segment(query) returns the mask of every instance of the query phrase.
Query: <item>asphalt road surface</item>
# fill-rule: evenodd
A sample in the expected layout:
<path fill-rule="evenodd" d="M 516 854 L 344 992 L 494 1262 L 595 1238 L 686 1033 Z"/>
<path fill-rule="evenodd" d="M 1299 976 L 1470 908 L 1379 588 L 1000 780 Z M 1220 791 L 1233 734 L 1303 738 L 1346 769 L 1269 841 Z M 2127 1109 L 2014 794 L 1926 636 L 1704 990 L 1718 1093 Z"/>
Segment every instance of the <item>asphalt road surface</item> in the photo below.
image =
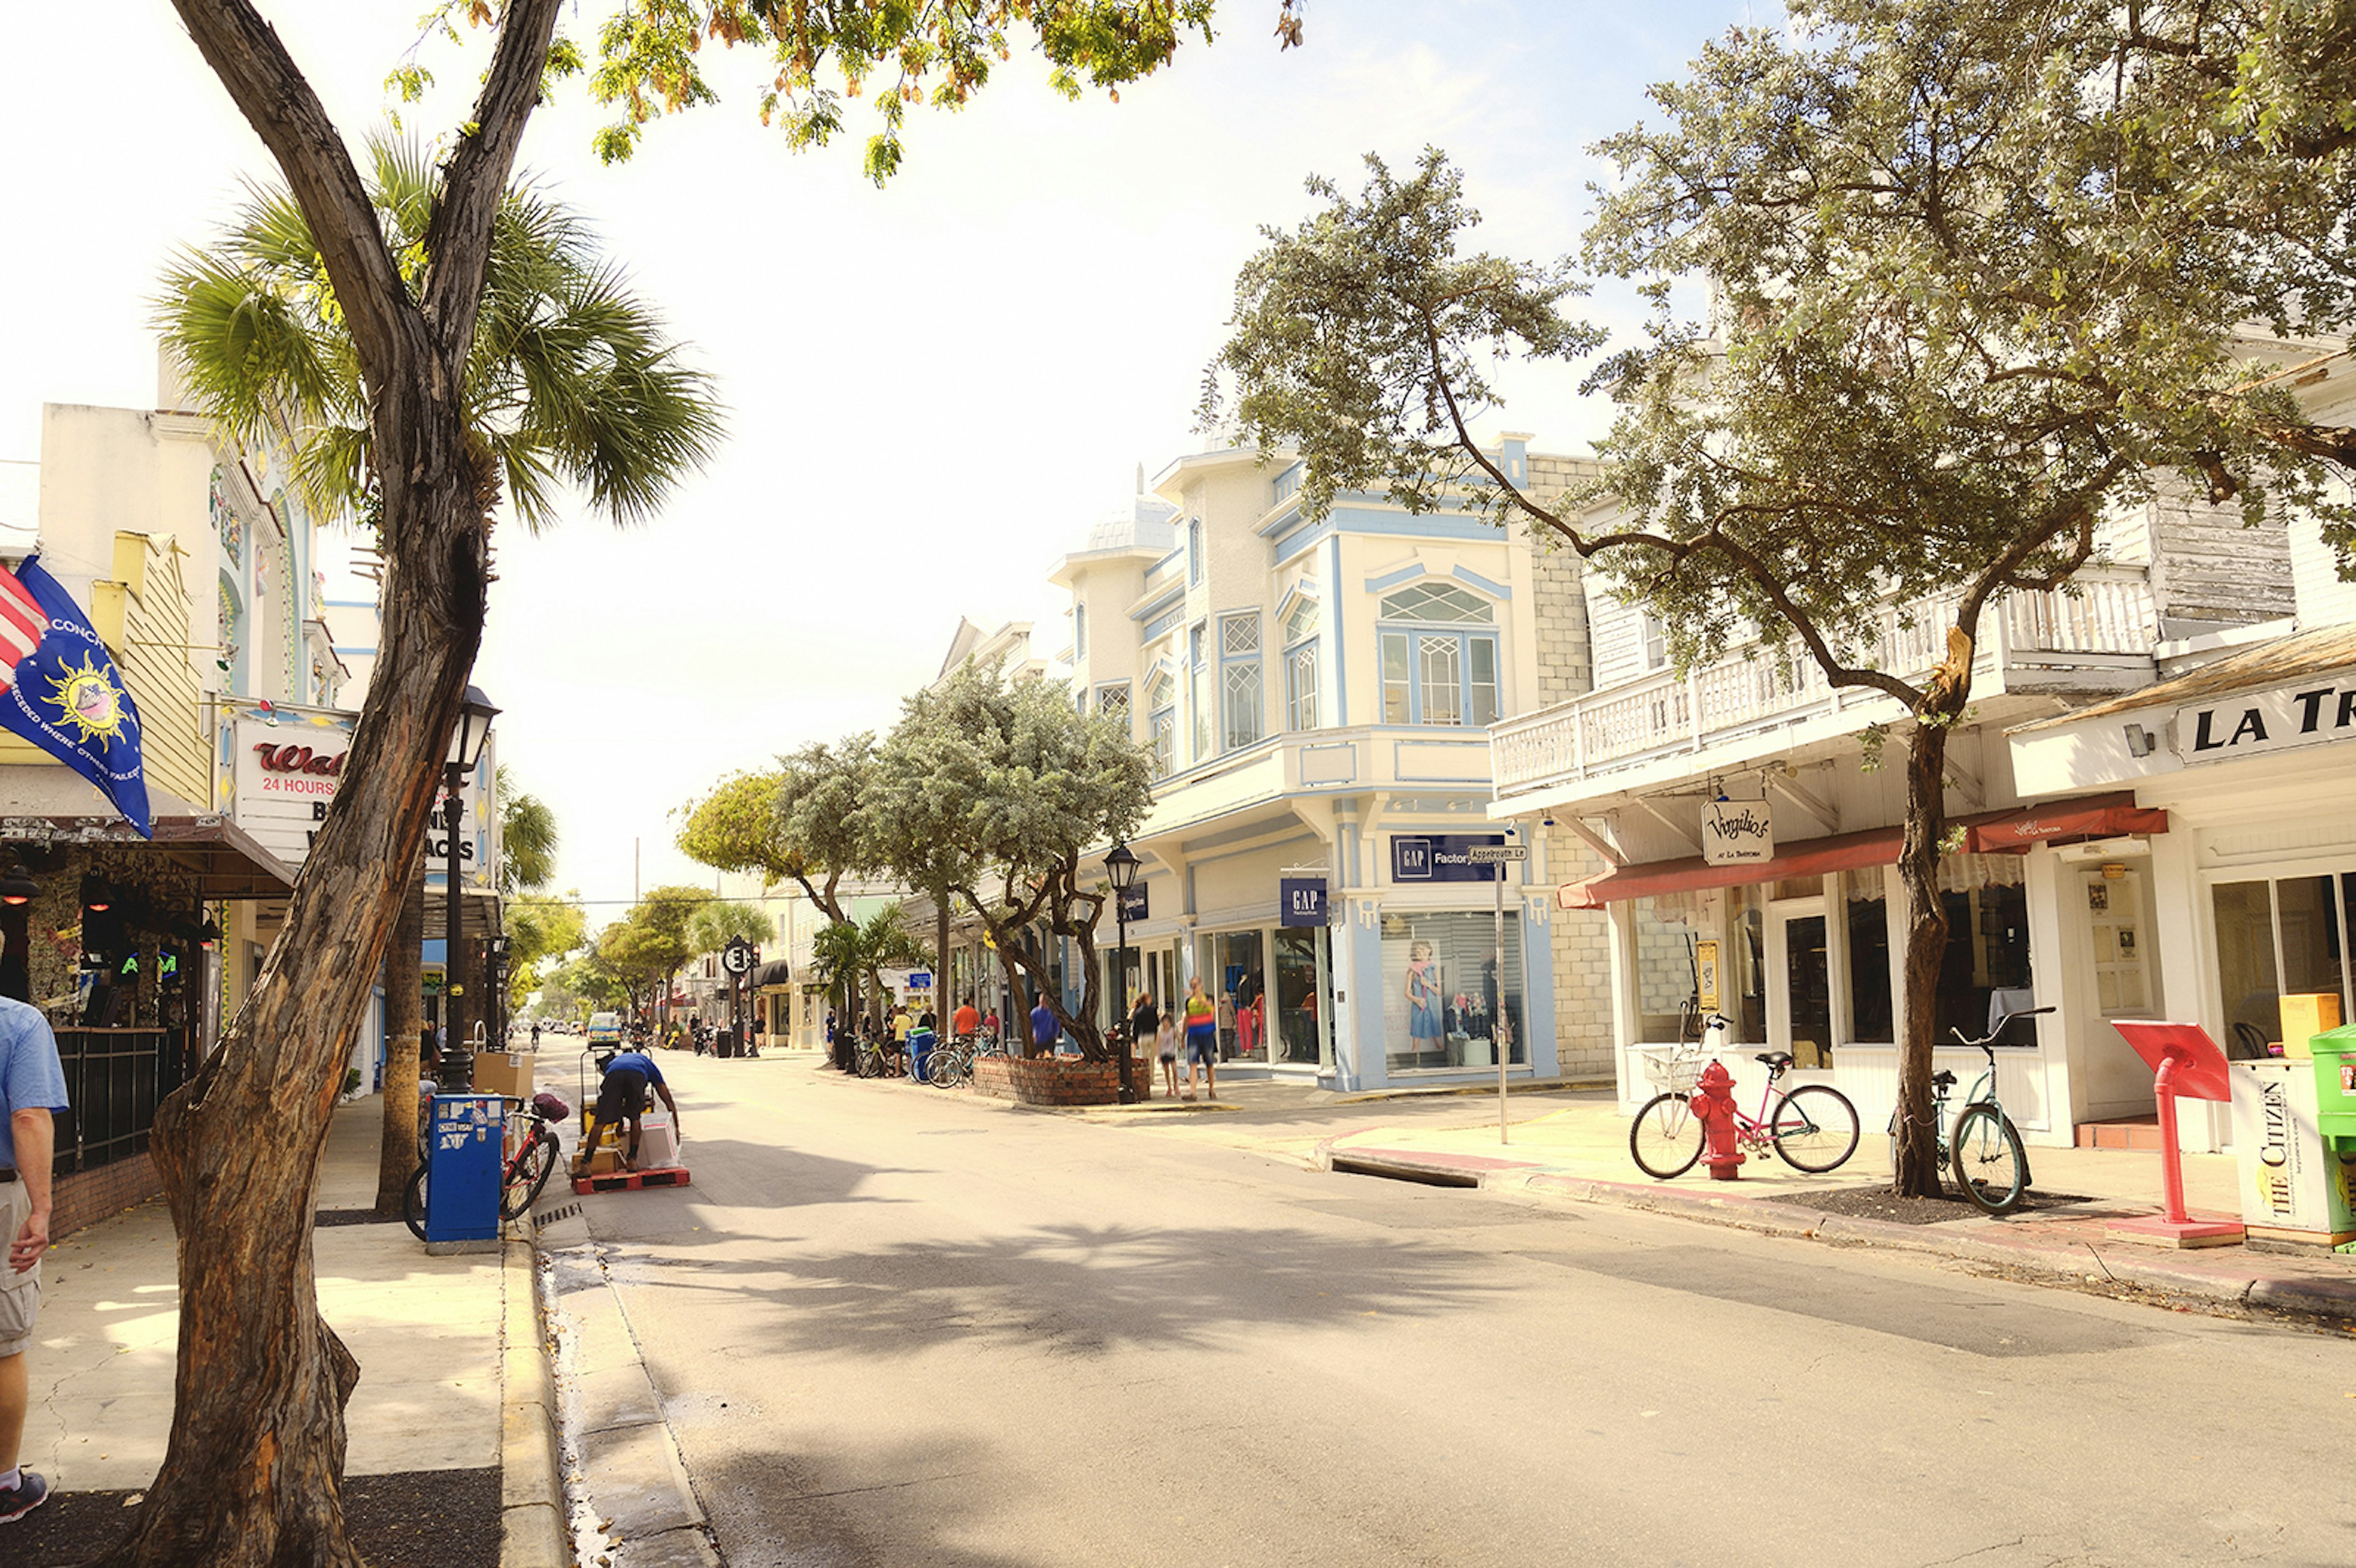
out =
<path fill-rule="evenodd" d="M 1924 1259 L 1790 1241 L 1592 1206 L 1553 1207 L 1310 1170 L 1233 1144 L 1253 1134 L 1240 1117 L 1162 1116 L 1117 1125 L 985 1106 L 908 1083 L 848 1082 L 802 1061 L 723 1062 L 669 1056 L 694 1187 L 590 1200 L 589 1216 L 722 1552 L 733 1568 L 1095 1568 L 1128 1564 L 2073 1564 L 2356 1563 L 2356 1348 L 2344 1333 L 2197 1317 L 1975 1275 Z M 1417 1116 L 1481 1120 L 1483 1102 L 1323 1111 L 1334 1129 Z"/>

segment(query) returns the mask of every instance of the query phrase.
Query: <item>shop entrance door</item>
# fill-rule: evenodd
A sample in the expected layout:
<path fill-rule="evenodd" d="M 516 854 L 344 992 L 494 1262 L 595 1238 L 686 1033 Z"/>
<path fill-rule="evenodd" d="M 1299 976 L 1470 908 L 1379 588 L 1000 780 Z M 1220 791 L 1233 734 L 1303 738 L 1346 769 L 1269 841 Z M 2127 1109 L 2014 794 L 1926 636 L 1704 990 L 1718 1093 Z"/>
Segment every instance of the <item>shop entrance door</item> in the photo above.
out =
<path fill-rule="evenodd" d="M 1771 1048 L 1792 1052 L 1799 1069 L 1830 1067 L 1832 1035 L 1826 906 L 1822 898 L 1776 901 L 1769 907 L 1767 966 L 1770 974 L 1768 1018 Z"/>
<path fill-rule="evenodd" d="M 1303 929 L 1280 929 L 1275 935 L 1271 989 L 1269 1003 L 1275 1019 L 1274 1061 L 1285 1064 L 1330 1067 L 1332 1061 L 1331 1035 L 1324 1020 L 1328 1016 L 1324 927 Z"/>

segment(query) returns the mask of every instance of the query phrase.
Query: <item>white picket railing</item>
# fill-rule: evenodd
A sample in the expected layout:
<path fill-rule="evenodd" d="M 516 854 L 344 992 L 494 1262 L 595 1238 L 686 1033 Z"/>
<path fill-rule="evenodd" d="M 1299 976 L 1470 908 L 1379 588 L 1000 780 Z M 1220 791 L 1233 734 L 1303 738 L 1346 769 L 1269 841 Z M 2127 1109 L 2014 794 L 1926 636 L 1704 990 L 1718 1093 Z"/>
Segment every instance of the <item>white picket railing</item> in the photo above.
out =
<path fill-rule="evenodd" d="M 1755 643 L 1687 676 L 1665 672 L 1502 722 L 1491 730 L 1493 777 L 1500 798 L 1526 789 L 1608 771 L 1657 754 L 1699 751 L 1731 732 L 1876 700 L 1880 694 L 1865 687 L 1835 690 L 1804 654 L 1785 667 Z M 2068 666 L 2076 656 L 2148 656 L 2158 639 L 2156 606 L 2147 579 L 2140 570 L 2113 570 L 2080 575 L 2071 590 L 2008 595 L 1985 618 L 1976 665 L 1980 671 Z M 1887 610 L 1871 665 L 1918 678 L 1944 659 L 1958 595 L 1943 595 Z"/>

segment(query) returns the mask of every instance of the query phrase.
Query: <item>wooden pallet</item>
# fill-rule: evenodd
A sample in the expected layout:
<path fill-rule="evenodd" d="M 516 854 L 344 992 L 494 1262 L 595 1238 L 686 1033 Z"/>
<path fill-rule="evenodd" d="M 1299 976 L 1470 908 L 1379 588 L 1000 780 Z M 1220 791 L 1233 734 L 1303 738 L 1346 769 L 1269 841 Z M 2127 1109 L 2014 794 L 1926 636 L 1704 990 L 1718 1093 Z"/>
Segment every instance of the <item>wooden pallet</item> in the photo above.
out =
<path fill-rule="evenodd" d="M 684 1167 L 670 1167 L 588 1176 L 573 1179 L 573 1190 L 578 1194 L 683 1187 L 691 1184 L 690 1171 Z"/>

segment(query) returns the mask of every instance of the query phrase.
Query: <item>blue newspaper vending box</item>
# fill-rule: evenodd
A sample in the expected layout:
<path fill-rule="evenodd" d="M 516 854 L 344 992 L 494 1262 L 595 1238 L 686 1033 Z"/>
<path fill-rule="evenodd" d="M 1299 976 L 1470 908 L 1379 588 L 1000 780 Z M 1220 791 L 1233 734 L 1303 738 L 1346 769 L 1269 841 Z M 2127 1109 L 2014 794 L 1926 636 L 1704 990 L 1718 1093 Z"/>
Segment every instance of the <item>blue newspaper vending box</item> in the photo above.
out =
<path fill-rule="evenodd" d="M 431 1103 L 425 1234 L 429 1250 L 448 1243 L 497 1243 L 499 1232 L 504 1120 L 501 1095 L 437 1094 Z"/>

